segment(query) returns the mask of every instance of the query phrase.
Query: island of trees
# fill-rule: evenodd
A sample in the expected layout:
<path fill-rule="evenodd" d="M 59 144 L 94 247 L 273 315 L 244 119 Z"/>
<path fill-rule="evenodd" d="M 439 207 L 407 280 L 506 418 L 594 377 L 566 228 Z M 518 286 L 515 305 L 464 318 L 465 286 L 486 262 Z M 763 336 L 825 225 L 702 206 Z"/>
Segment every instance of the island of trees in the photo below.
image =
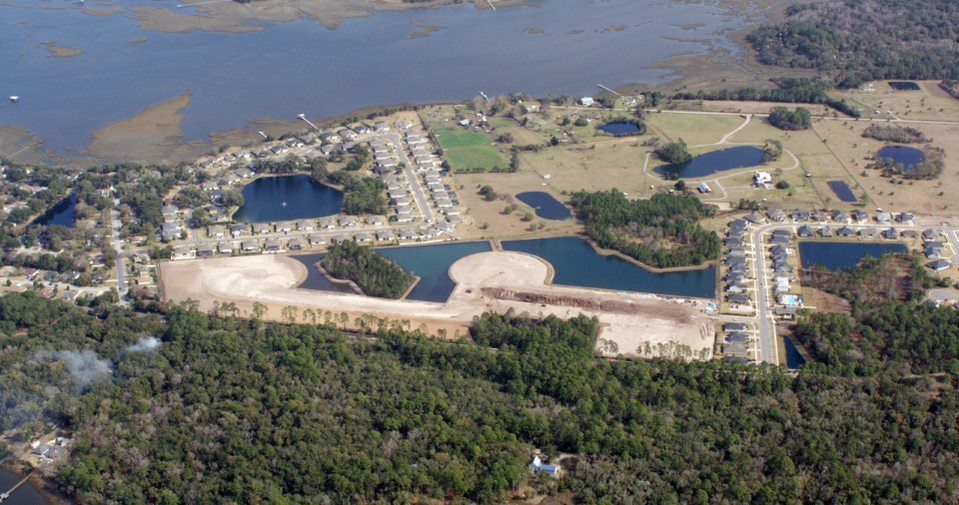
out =
<path fill-rule="evenodd" d="M 701 227 L 697 221 L 715 214 L 715 206 L 704 204 L 696 197 L 659 193 L 648 200 L 629 201 L 622 192 L 615 189 L 607 192 L 579 192 L 572 195 L 571 203 L 585 226 L 585 232 L 601 247 L 616 250 L 649 266 L 663 268 L 699 265 L 717 259 L 720 251 L 720 241 L 718 235 Z"/>
<path fill-rule="evenodd" d="M 326 254 L 321 261 L 321 266 L 332 276 L 338 279 L 354 281 L 366 295 L 377 297 L 398 299 L 403 296 L 415 281 L 415 277 L 407 273 L 398 265 L 369 247 L 360 245 L 353 240 L 337 242 L 330 246 Z"/>
<path fill-rule="evenodd" d="M 665 144 L 659 147 L 656 151 L 657 156 L 664 161 L 670 164 L 682 164 L 687 163 L 692 160 L 692 156 L 688 150 L 687 144 L 681 138 L 679 141 Z"/>
<path fill-rule="evenodd" d="M 769 123 L 782 130 L 791 131 L 810 129 L 811 125 L 811 114 L 808 109 L 801 107 L 791 110 L 785 107 L 773 107 L 768 117 Z"/>
<path fill-rule="evenodd" d="M 904 126 L 892 125 L 885 126 L 876 124 L 872 124 L 863 131 L 863 137 L 884 141 L 906 144 L 911 143 L 923 143 L 931 141 L 924 133 L 914 128 Z"/>

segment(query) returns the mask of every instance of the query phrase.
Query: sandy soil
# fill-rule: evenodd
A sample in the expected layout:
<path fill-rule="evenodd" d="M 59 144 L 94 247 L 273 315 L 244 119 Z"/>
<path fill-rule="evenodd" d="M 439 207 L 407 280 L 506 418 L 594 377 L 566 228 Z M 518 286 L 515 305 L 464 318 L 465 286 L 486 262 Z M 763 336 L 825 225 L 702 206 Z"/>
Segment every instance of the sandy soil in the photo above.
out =
<path fill-rule="evenodd" d="M 140 162 L 168 162 L 189 157 L 195 158 L 210 150 L 209 146 L 201 142 L 185 143 L 179 124 L 186 117 L 180 112 L 188 106 L 191 98 L 188 93 L 173 99 L 147 108 L 127 119 L 112 124 L 93 133 L 94 139 L 87 150 L 94 156 L 106 160 L 128 160 Z"/>
<path fill-rule="evenodd" d="M 424 330 L 440 337 L 457 338 L 467 335 L 471 318 L 486 311 L 503 312 L 510 308 L 539 318 L 551 314 L 564 318 L 582 314 L 598 317 L 602 325 L 597 348 L 613 354 L 609 341 L 625 356 L 707 357 L 711 356 L 713 328 L 712 321 L 691 305 L 638 294 L 624 295 L 607 291 L 548 285 L 549 265 L 532 256 L 510 252 L 489 252 L 463 258 L 451 267 L 450 275 L 458 284 L 447 303 L 387 300 L 350 294 L 315 291 L 293 288 L 307 276 L 306 267 L 289 257 L 267 255 L 165 263 L 159 268 L 164 300 L 174 302 L 197 301 L 201 310 L 212 310 L 215 302 L 236 304 L 240 314 L 250 316 L 256 301 L 268 307 L 265 319 L 287 321 L 292 312 L 284 307 L 296 307 L 296 319 L 301 322 L 311 322 L 303 313 L 308 309 L 319 313 L 318 320 L 346 321 L 341 326 L 352 330 L 374 325 L 363 320 L 379 319 L 404 322 L 404 327 Z M 526 295 L 551 297 L 562 301 L 549 304 L 520 302 L 489 295 L 489 291 L 498 289 Z M 581 308 L 578 302 L 614 308 L 600 311 Z"/>

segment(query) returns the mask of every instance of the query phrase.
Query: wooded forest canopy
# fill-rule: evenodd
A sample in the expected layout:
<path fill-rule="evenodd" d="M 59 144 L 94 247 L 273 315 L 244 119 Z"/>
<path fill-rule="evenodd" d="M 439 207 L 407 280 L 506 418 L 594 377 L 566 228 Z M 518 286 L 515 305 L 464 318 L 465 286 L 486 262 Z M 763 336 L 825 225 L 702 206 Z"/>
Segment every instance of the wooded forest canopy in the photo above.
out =
<path fill-rule="evenodd" d="M 322 267 L 332 276 L 338 279 L 353 281 L 369 296 L 388 298 L 399 298 L 404 295 L 415 280 L 414 276 L 404 271 L 401 267 L 370 247 L 361 245 L 352 240 L 333 243 L 321 261 Z"/>
<path fill-rule="evenodd" d="M 820 70 L 834 77 L 839 87 L 856 87 L 867 81 L 881 79 L 954 79 L 959 77 L 959 3 L 952 0 L 847 0 L 795 5 L 788 9 L 786 19 L 781 23 L 761 26 L 747 36 L 762 64 Z"/>
<path fill-rule="evenodd" d="M 685 364 L 666 361 L 612 361 L 593 357 L 597 321 L 587 318 L 533 320 L 520 315 L 485 315 L 474 322 L 472 335 L 478 345 L 434 341 L 402 331 L 381 331 L 373 338 L 348 336 L 330 327 L 281 325 L 214 317 L 181 307 L 159 315 L 104 308 L 92 313 L 28 294 L 0 297 L 0 330 L 5 351 L 0 356 L 0 429 L 44 416 L 76 431 L 71 459 L 57 477 L 68 495 L 80 503 L 410 502 L 423 499 L 504 502 L 509 491 L 529 482 L 542 492 L 570 491 L 583 503 L 951 502 L 959 473 L 956 379 L 903 374 L 881 367 L 861 377 L 843 377 L 824 365 L 791 377 L 779 369 L 714 362 Z M 525 467 L 536 447 L 548 454 L 575 453 L 568 476 L 558 482 L 532 477 Z M 112 370 L 81 386 L 64 362 L 44 357 L 63 352 L 87 352 Z M 149 334 L 161 340 L 154 352 L 130 352 L 128 345 Z"/>
<path fill-rule="evenodd" d="M 650 266 L 661 268 L 699 265 L 717 258 L 721 249 L 718 235 L 701 227 L 698 223 L 700 219 L 714 215 L 716 211 L 715 206 L 705 204 L 695 197 L 661 193 L 646 200 L 629 201 L 621 191 L 615 189 L 607 192 L 577 192 L 572 195 L 571 203 L 585 226 L 585 233 L 602 247 L 616 250 Z"/>

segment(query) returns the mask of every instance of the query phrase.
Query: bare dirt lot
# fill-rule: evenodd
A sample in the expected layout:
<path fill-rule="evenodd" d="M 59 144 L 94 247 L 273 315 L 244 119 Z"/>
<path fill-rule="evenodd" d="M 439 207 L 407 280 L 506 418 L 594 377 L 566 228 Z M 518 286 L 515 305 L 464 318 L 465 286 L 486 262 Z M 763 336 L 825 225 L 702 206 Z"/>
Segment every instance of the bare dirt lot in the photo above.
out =
<path fill-rule="evenodd" d="M 164 300 L 172 302 L 196 301 L 200 310 L 212 310 L 215 304 L 235 304 L 239 314 L 249 317 L 254 314 L 254 303 L 258 302 L 266 308 L 263 319 L 284 322 L 295 321 L 305 323 L 332 321 L 347 329 L 368 329 L 391 320 L 406 328 L 419 329 L 436 336 L 457 339 L 465 337 L 473 317 L 487 311 L 503 312 L 511 308 L 538 318 L 553 315 L 567 319 L 581 314 L 598 317 L 601 324 L 598 346 L 604 353 L 646 357 L 665 356 L 704 360 L 712 356 L 713 321 L 692 305 L 641 294 L 623 294 L 598 290 L 549 285 L 550 267 L 539 259 L 525 254 L 508 252 L 491 252 L 469 256 L 458 261 L 450 268 L 450 275 L 458 284 L 446 304 L 380 299 L 351 294 L 317 291 L 295 288 L 307 275 L 306 266 L 284 256 L 254 256 L 165 263 L 159 268 Z"/>

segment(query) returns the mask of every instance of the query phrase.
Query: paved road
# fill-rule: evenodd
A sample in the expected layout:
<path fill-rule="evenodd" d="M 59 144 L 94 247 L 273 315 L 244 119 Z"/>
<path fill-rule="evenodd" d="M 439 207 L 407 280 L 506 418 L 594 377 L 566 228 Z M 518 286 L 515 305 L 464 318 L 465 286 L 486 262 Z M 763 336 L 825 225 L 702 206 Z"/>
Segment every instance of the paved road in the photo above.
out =
<path fill-rule="evenodd" d="M 888 223 L 851 224 L 806 222 L 802 223 L 781 223 L 780 222 L 751 227 L 755 254 L 755 270 L 757 301 L 757 315 L 751 318 L 745 318 L 741 316 L 720 316 L 723 320 L 743 322 L 755 322 L 759 328 L 760 357 L 762 361 L 779 365 L 779 346 L 775 327 L 774 300 L 770 296 L 771 285 L 768 280 L 769 273 L 766 268 L 766 253 L 763 240 L 763 236 L 775 230 L 782 229 L 790 230 L 795 233 L 798 227 L 806 224 L 812 227 L 830 226 L 834 228 L 841 226 L 847 226 L 855 230 L 870 228 L 884 230 L 893 227 L 900 231 L 911 230 L 920 231 L 932 228 L 946 235 L 957 255 L 953 257 L 954 263 L 959 264 L 959 240 L 956 235 L 959 229 L 951 226 L 927 226 L 914 224 Z M 878 240 L 888 244 L 896 241 L 880 239 Z M 850 242 L 860 242 L 860 240 L 850 240 Z"/>
<path fill-rule="evenodd" d="M 765 264 L 765 249 L 762 236 L 767 232 L 766 227 L 758 227 L 753 234 L 753 242 L 754 246 L 757 284 L 756 288 L 757 298 L 757 323 L 759 331 L 760 355 L 761 361 L 777 365 L 779 364 L 778 342 L 776 338 L 774 315 L 770 310 L 772 304 L 769 298 L 769 285 L 766 279 L 767 272 Z"/>
<path fill-rule="evenodd" d="M 114 200 L 114 207 L 111 211 L 113 246 L 117 254 L 117 259 L 116 263 L 118 287 L 117 288 L 121 306 L 128 306 L 129 302 L 127 285 L 125 275 L 125 261 L 122 241 L 120 237 L 120 231 L 121 225 L 119 212 L 115 209 L 119 204 L 119 200 Z"/>
<path fill-rule="evenodd" d="M 412 164 L 408 158 L 402 142 L 398 134 L 392 133 L 386 134 L 382 136 L 391 142 L 404 167 L 404 173 L 408 180 L 420 211 L 427 223 L 434 223 L 434 216 L 428 200 L 412 168 Z"/>

